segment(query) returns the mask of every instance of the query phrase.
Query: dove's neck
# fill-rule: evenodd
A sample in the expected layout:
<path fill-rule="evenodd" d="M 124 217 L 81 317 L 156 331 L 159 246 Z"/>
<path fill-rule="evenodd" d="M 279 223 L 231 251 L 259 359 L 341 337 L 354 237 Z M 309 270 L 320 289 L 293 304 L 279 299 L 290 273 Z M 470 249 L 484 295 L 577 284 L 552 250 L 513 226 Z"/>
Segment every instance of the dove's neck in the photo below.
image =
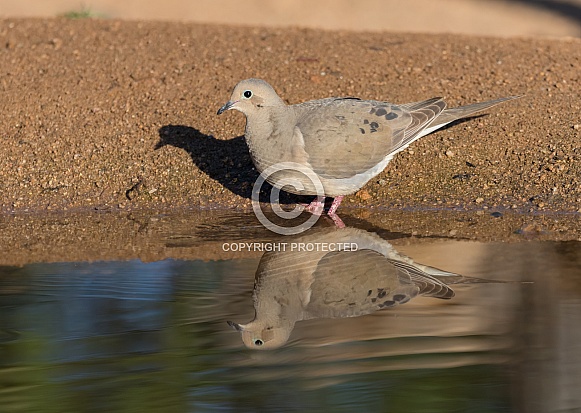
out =
<path fill-rule="evenodd" d="M 279 106 L 262 108 L 251 115 L 247 115 L 247 120 L 245 132 L 245 137 L 253 160 L 259 172 L 278 162 L 289 161 L 293 161 L 293 146 L 295 145 L 293 137 L 296 123 L 295 114 L 291 107 L 283 104 Z"/>

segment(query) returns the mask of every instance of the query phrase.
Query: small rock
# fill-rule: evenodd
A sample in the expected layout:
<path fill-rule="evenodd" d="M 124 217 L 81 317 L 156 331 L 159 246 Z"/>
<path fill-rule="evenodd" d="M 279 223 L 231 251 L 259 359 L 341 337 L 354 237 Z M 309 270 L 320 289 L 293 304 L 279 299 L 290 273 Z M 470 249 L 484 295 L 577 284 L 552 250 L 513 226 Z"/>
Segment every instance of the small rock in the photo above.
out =
<path fill-rule="evenodd" d="M 541 226 L 535 223 L 528 223 L 523 226 L 515 231 L 515 233 L 525 235 L 535 235 L 544 233 L 545 231 Z"/>
<path fill-rule="evenodd" d="M 453 157 L 454 156 L 454 152 L 450 150 L 447 150 L 445 153 L 445 155 L 449 157 Z"/>
<path fill-rule="evenodd" d="M 365 201 L 371 199 L 371 196 L 368 191 L 367 191 L 363 189 L 359 191 L 358 191 L 356 195 L 362 200 Z"/>
<path fill-rule="evenodd" d="M 573 124 L 573 129 L 577 130 L 581 129 L 581 124 L 575 124 L 574 126 Z"/>
<path fill-rule="evenodd" d="M 475 202 L 479 204 L 483 202 L 484 202 L 484 198 L 480 197 L 476 198 Z"/>
<path fill-rule="evenodd" d="M 502 213 L 497 211 L 496 212 L 492 212 L 491 215 L 492 216 L 496 218 L 502 217 Z"/>

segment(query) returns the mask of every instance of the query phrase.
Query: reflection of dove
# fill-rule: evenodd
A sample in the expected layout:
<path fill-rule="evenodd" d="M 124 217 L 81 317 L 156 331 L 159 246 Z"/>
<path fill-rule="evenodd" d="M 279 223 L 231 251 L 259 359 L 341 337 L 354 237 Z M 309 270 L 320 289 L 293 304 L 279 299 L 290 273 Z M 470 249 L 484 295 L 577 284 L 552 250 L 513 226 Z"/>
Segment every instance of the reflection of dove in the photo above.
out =
<path fill-rule="evenodd" d="M 335 318 L 360 316 L 402 304 L 419 295 L 448 299 L 454 296 L 454 291 L 446 284 L 466 281 L 465 277 L 416 263 L 394 250 L 391 244 L 374 234 L 355 228 L 336 229 L 328 228 L 292 240 L 293 245 L 322 243 L 329 246 L 328 250 L 335 249 L 344 243 L 353 243 L 357 245 L 356 251 L 295 251 L 290 250 L 264 253 L 256 273 L 253 296 L 255 311 L 255 319 L 247 324 L 228 323 L 242 334 L 243 344 L 252 349 L 270 349 L 279 347 L 286 342 L 297 321 L 318 318 Z"/>

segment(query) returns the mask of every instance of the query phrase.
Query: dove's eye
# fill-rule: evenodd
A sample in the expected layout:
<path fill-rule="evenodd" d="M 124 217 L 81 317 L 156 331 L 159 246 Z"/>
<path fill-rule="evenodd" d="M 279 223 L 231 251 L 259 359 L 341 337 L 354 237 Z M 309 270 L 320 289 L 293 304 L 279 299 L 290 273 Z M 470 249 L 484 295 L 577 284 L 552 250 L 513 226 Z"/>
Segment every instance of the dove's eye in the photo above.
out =
<path fill-rule="evenodd" d="M 248 90 L 247 90 L 243 92 L 243 97 L 248 99 L 252 97 L 252 91 Z"/>
<path fill-rule="evenodd" d="M 263 341 L 259 339 L 256 339 L 254 342 L 255 345 L 257 346 L 261 346 L 263 345 Z"/>

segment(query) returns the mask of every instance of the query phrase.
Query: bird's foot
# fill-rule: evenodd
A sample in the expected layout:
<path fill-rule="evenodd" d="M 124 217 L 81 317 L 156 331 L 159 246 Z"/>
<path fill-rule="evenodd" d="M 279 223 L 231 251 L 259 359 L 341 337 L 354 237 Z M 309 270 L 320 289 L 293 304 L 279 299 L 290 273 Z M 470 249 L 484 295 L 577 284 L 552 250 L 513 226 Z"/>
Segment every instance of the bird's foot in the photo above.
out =
<path fill-rule="evenodd" d="M 333 199 L 333 200 L 332 204 L 328 212 L 328 215 L 332 220 L 337 228 L 345 228 L 345 225 L 341 219 L 336 213 L 336 212 L 344 197 L 342 196 L 338 196 Z"/>
<path fill-rule="evenodd" d="M 343 196 L 335 197 L 329 210 L 327 216 L 332 220 L 336 227 L 341 228 L 345 228 L 345 225 L 341 219 L 336 213 L 337 210 L 342 201 Z M 322 215 L 324 212 L 324 205 L 325 197 L 317 196 L 307 207 L 304 203 L 305 206 L 304 210 L 318 216 Z"/>
<path fill-rule="evenodd" d="M 304 210 L 318 216 L 322 215 L 324 211 L 324 203 L 325 197 L 322 197 L 318 196 L 307 206 L 305 206 Z"/>

